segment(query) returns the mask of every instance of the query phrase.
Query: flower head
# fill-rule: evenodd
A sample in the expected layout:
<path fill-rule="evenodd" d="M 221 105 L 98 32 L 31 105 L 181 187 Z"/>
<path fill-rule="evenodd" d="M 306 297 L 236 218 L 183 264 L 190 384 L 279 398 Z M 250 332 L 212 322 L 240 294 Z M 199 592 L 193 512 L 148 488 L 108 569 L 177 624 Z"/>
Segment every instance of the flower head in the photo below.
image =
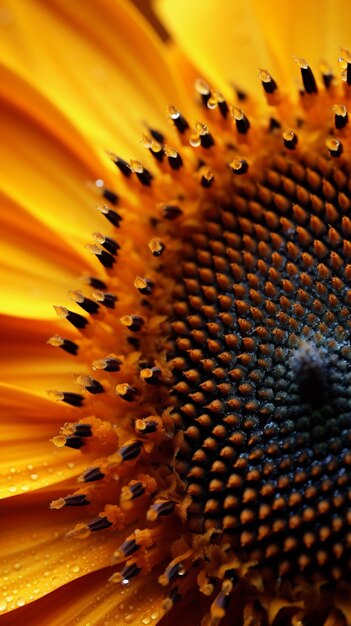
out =
<path fill-rule="evenodd" d="M 129 4 L 104 2 L 100 12 L 90 3 L 87 14 L 63 1 L 41 5 L 32 0 L 28 14 L 36 26 L 45 25 L 74 43 L 73 49 L 94 78 L 94 89 L 74 64 L 70 74 L 82 88 L 70 102 L 58 94 L 68 88 L 61 69 L 46 83 L 29 84 L 22 59 L 10 52 L 16 34 L 26 12 L 18 4 L 3 13 L 9 47 L 2 70 L 11 85 L 4 98 L 9 125 L 4 137 L 10 145 L 14 118 L 26 137 L 9 163 L 4 198 L 12 247 L 21 251 L 20 284 L 13 287 L 13 311 L 24 319 L 6 318 L 6 330 L 13 346 L 24 341 L 29 365 L 19 370 L 29 389 L 47 386 L 49 399 L 8 388 L 5 436 L 16 441 L 6 472 L 5 494 L 14 496 L 7 518 L 8 554 L 4 562 L 4 612 L 10 610 L 6 619 L 45 623 L 48 607 L 58 603 L 47 623 L 79 623 L 173 624 L 183 615 L 194 624 L 308 624 L 344 626 L 350 618 L 350 360 L 351 248 L 349 114 L 351 55 L 343 50 L 336 74 L 323 63 L 318 76 L 307 57 L 312 42 L 306 42 L 306 58 L 294 57 L 301 80 L 295 96 L 284 83 L 285 61 L 270 56 L 263 34 L 235 34 L 231 75 L 210 62 L 188 96 L 192 104 L 180 107 L 184 84 L 170 81 L 167 65 L 184 69 L 185 84 L 196 72 L 178 50 L 164 47 L 168 60 L 154 66 L 176 99 L 167 109 L 168 127 L 145 122 L 138 159 L 127 157 L 122 138 L 111 146 L 115 125 L 110 113 L 112 72 L 111 23 L 125 40 L 118 57 L 121 81 L 119 114 L 132 121 L 135 100 L 133 81 L 123 82 L 141 49 L 149 61 L 161 48 Z M 194 63 L 206 60 L 213 44 L 203 32 L 210 24 L 211 4 L 201 11 L 196 3 L 190 8 L 189 23 L 195 25 L 194 36 L 182 42 Z M 26 320 L 22 309 L 25 288 L 34 302 L 39 288 L 44 302 L 54 294 L 56 321 Z M 273 32 L 260 3 L 223 3 L 231 15 Z M 86 225 L 85 207 L 96 204 L 93 232 L 83 252 L 76 250 Z M 187 28 L 178 32 L 180 3 L 160 4 L 182 41 Z M 256 73 L 256 95 L 245 80 L 254 54 L 257 66 L 268 63 Z M 243 40 L 259 46 L 244 55 L 247 65 L 237 63 Z M 40 259 L 34 271 L 27 246 L 28 232 Z M 213 59 L 228 60 L 228 50 L 216 39 Z M 134 27 L 142 39 L 129 46 L 128 37 Z M 89 32 L 97 36 L 97 53 L 91 54 Z M 44 316 L 40 296 L 31 316 Z M 278 30 L 271 41 L 273 52 L 282 40 Z M 133 70 L 143 89 L 149 78 Z M 17 157 L 21 165 L 18 179 L 13 173 Z M 73 274 L 85 274 L 79 285 L 73 281 Z M 56 205 L 60 197 L 69 199 L 69 206 Z M 50 191 L 54 192 L 55 206 L 51 212 Z M 156 95 L 150 86 L 147 103 Z M 61 304 L 63 286 L 68 294 Z M 45 115 L 38 119 L 38 104 Z M 19 159 L 24 150 L 26 166 Z"/>

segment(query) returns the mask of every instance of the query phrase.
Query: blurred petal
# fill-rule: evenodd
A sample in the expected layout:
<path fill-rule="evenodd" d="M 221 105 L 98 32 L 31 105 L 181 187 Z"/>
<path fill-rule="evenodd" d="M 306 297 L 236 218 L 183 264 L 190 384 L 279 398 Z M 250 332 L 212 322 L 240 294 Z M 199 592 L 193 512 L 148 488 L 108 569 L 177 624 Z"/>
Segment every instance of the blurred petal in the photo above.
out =
<path fill-rule="evenodd" d="M 88 180 L 94 180 L 93 174 L 58 138 L 53 129 L 49 132 L 41 123 L 25 113 L 15 108 L 5 101 L 2 105 L 2 139 L 0 152 L 2 183 L 3 190 L 7 197 L 61 235 L 68 243 L 78 247 L 78 242 L 82 245 L 91 230 L 100 223 L 93 209 L 94 198 L 87 184 Z"/>
<path fill-rule="evenodd" d="M 173 63 L 177 68 L 178 72 L 180 75 L 190 99 L 196 101 L 191 96 L 194 92 L 194 84 L 196 79 L 200 77 L 199 69 L 193 65 L 188 56 L 186 55 L 181 47 L 172 41 L 168 45 L 168 53 Z M 206 81 L 207 75 L 202 72 L 201 77 Z M 194 117 L 198 117 L 198 110 L 194 112 Z"/>
<path fill-rule="evenodd" d="M 0 385 L 0 389 L 2 398 L 0 416 L 0 439 L 2 443 L 2 450 L 0 462 L 0 497 L 5 498 L 37 489 L 63 481 L 82 472 L 89 461 L 86 456 L 80 455 L 75 450 L 63 449 L 57 450 L 48 439 L 56 434 L 65 420 L 72 419 L 72 407 L 67 408 L 59 404 L 10 386 Z"/>
<path fill-rule="evenodd" d="M 295 55 L 306 58 L 309 64 L 317 71 L 320 61 L 324 59 L 334 65 L 340 54 L 341 46 L 349 47 L 350 39 L 350 3 L 346 0 L 322 0 L 318 2 L 305 2 L 301 0 L 297 0 L 292 3 L 287 0 L 271 0 L 265 3 L 255 0 L 255 9 L 260 27 L 276 59 L 280 59 L 285 71 L 283 78 L 291 83 L 291 70 L 295 67 L 291 57 Z"/>
<path fill-rule="evenodd" d="M 258 0 L 222 0 L 215 2 L 208 0 L 195 0 L 190 3 L 185 0 L 156 0 L 155 4 L 161 18 L 176 41 L 194 64 L 216 86 L 224 88 L 229 82 L 233 82 L 243 88 L 251 91 L 257 87 L 257 75 L 260 67 L 266 68 L 278 79 L 286 80 L 285 87 L 293 86 L 293 76 L 299 77 L 298 69 L 294 75 L 294 63 L 291 55 L 299 55 L 306 58 L 310 64 L 316 68 L 322 57 L 334 62 L 340 51 L 340 46 L 348 46 L 350 38 L 349 20 L 350 4 L 345 0 L 313 2 L 307 3 L 301 0 L 292 3 L 288 0 L 269 0 L 265 2 Z"/>
<path fill-rule="evenodd" d="M 100 147 L 124 149 L 130 146 L 136 131 L 138 119 L 146 119 L 152 124 L 158 123 L 169 100 L 173 100 L 178 104 L 181 97 L 180 90 L 176 85 L 174 73 L 170 71 L 163 56 L 162 44 L 135 8 L 126 2 L 111 0 L 85 3 L 83 11 L 80 3 L 57 0 L 29 0 L 23 3 L 12 0 L 4 0 L 3 5 L 8 17 L 2 30 L 1 55 L 7 65 L 24 78 L 31 82 L 63 111 L 70 120 Z"/>
<path fill-rule="evenodd" d="M 1 232 L 5 234 L 0 243 L 0 271 L 6 296 L 1 299 L 0 311 L 4 313 L 28 317 L 45 318 L 56 317 L 52 305 L 58 303 L 67 298 L 67 291 L 76 279 L 78 275 L 92 270 L 89 256 L 81 244 L 82 256 L 77 252 L 49 227 L 40 222 L 38 218 L 30 214 L 16 202 L 0 193 L 0 224 Z M 53 205 L 53 195 L 48 200 L 43 199 L 42 206 L 43 213 L 50 214 L 48 210 Z M 27 195 L 22 199 L 25 203 L 30 204 L 30 199 Z M 39 212 L 40 205 L 35 204 L 35 210 Z M 40 196 L 40 189 L 35 192 Z"/>
<path fill-rule="evenodd" d="M 155 3 L 158 13 L 176 42 L 203 76 L 208 77 L 213 86 L 225 90 L 231 82 L 245 89 L 252 90 L 257 84 L 258 67 L 267 66 L 273 74 L 272 60 L 269 48 L 265 41 L 261 26 L 255 13 L 255 3 L 245 0 L 222 0 L 216 3 L 209 0 L 195 0 L 191 3 L 184 0 L 159 0 Z"/>
<path fill-rule="evenodd" d="M 48 133 L 54 134 L 62 144 L 74 154 L 86 165 L 87 169 L 93 172 L 101 168 L 101 164 L 99 152 L 93 144 L 79 131 L 74 122 L 69 120 L 60 109 L 58 103 L 50 100 L 34 86 L 31 76 L 24 78 L 17 74 L 10 68 L 6 66 L 6 60 L 0 60 L 0 94 L 3 99 L 17 109 L 30 116 L 46 129 Z"/>
<path fill-rule="evenodd" d="M 0 380 L 10 385 L 16 385 L 25 390 L 47 397 L 46 390 L 54 388 L 66 388 L 73 372 L 82 372 L 82 365 L 77 362 L 74 357 L 70 358 L 64 351 L 47 345 L 48 338 L 56 334 L 62 334 L 62 325 L 58 322 L 39 321 L 22 318 L 0 315 Z M 68 338 L 75 339 L 72 335 Z"/>

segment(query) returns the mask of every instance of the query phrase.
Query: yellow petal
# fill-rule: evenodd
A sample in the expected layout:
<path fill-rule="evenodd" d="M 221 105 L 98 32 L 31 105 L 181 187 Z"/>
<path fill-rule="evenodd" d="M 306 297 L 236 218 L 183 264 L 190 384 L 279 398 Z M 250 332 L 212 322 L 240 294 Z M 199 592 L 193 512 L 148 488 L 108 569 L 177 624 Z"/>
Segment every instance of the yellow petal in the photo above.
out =
<path fill-rule="evenodd" d="M 0 231 L 7 234 L 0 243 L 0 272 L 4 291 L 6 296 L 1 299 L 0 312 L 29 317 L 46 318 L 54 318 L 55 314 L 51 304 L 67 300 L 67 291 L 75 282 L 78 276 L 85 272 L 94 271 L 96 268 L 89 264 L 90 259 L 82 257 L 58 235 L 17 204 L 0 193 Z M 45 214 L 45 202 L 42 209 Z"/>
<path fill-rule="evenodd" d="M 346 0 L 326 0 L 307 2 L 297 0 L 292 3 L 287 0 L 271 0 L 265 3 L 255 0 L 255 11 L 265 37 L 275 57 L 280 58 L 285 70 L 284 78 L 292 83 L 292 75 L 297 77 L 298 73 L 294 68 L 293 55 L 305 58 L 318 75 L 319 62 L 324 59 L 336 68 L 336 60 L 340 55 L 341 47 L 348 47 L 350 40 L 350 28 L 349 24 L 350 12 L 350 3 Z"/>
<path fill-rule="evenodd" d="M 0 315 L 0 380 L 4 383 L 11 385 L 16 385 L 23 389 L 47 398 L 46 390 L 54 388 L 65 389 L 74 372 L 82 372 L 82 367 L 73 356 L 71 357 L 61 349 L 55 348 L 47 344 L 48 338 L 57 334 L 62 334 L 62 324 L 42 320 L 38 321 L 4 315 Z M 66 334 L 66 338 L 76 339 L 73 334 Z"/>
<path fill-rule="evenodd" d="M 307 58 L 309 64 L 318 70 L 318 64 L 323 57 L 333 63 L 339 54 L 341 46 L 348 46 L 350 35 L 349 22 L 350 4 L 345 0 L 312 2 L 281 0 L 269 0 L 265 2 L 258 0 L 221 0 L 217 3 L 210 0 L 195 0 L 191 3 L 184 0 L 156 0 L 157 10 L 169 31 L 202 74 L 215 86 L 224 88 L 230 81 L 249 91 L 257 88 L 257 76 L 259 67 L 266 67 L 278 81 L 283 80 L 285 88 L 294 86 L 294 79 L 299 73 L 292 59 L 293 54 Z"/>
<path fill-rule="evenodd" d="M 67 408 L 54 402 L 6 385 L 0 385 L 0 390 L 2 399 L 0 413 L 0 440 L 2 444 L 2 451 L 0 461 L 0 497 L 4 498 L 21 494 L 64 481 L 81 473 L 89 462 L 89 458 L 80 454 L 75 450 L 63 449 L 57 450 L 49 440 L 56 434 L 64 421 L 72 420 L 72 407 Z"/>
<path fill-rule="evenodd" d="M 60 588 L 45 597 L 6 616 L 6 624 L 16 626 L 21 623 L 31 626 L 72 626 L 76 624 L 95 626 L 116 626 L 123 623 L 136 626 L 157 624 L 161 614 L 162 595 L 160 587 L 156 583 L 157 573 L 133 581 L 133 585 L 125 588 L 107 582 L 110 571 L 105 569 L 73 582 L 68 586 Z"/>
<path fill-rule="evenodd" d="M 170 41 L 168 45 L 168 53 L 175 67 L 176 66 L 180 76 L 184 84 L 185 89 L 191 102 L 195 104 L 195 100 L 191 97 L 194 92 L 194 83 L 199 77 L 199 69 L 195 67 L 183 50 L 180 46 L 172 41 Z M 198 109 L 193 111 L 191 120 L 198 117 Z"/>
<path fill-rule="evenodd" d="M 159 0 L 155 3 L 159 14 L 171 34 L 190 60 L 198 69 L 202 77 L 208 78 L 212 85 L 225 91 L 232 82 L 241 88 L 250 90 L 257 85 L 258 67 L 267 66 L 273 73 L 276 66 L 272 67 L 272 58 L 259 21 L 255 13 L 255 3 L 249 0 L 223 0 L 216 2 L 209 0 L 195 0 L 191 2 L 184 0 Z M 263 3 L 266 8 L 268 3 Z M 267 10 L 271 18 L 271 13 Z"/>
<path fill-rule="evenodd" d="M 48 130 L 43 123 L 35 119 L 28 113 L 15 108 L 13 104 L 6 101 L 2 103 L 2 139 L 0 152 L 2 187 L 4 194 L 14 203 L 25 208 L 31 214 L 58 233 L 76 249 L 81 249 L 90 232 L 100 224 L 94 208 L 95 198 L 87 182 L 95 179 L 92 169 L 88 169 L 59 138 L 54 129 Z"/>
<path fill-rule="evenodd" d="M 56 103 L 48 99 L 39 91 L 35 87 L 28 76 L 28 81 L 24 77 L 17 74 L 0 60 L 0 93 L 1 99 L 12 105 L 14 109 L 25 113 L 47 129 L 49 133 L 53 134 L 58 138 L 59 142 L 63 144 L 85 164 L 88 170 L 93 173 L 97 171 L 101 168 L 101 157 L 100 153 L 78 129 L 76 125 L 66 117 L 58 107 Z"/>
<path fill-rule="evenodd" d="M 48 509 L 48 502 L 53 494 L 46 490 L 42 492 L 38 492 L 17 497 L 6 503 L 6 516 L 3 509 L 1 516 L 1 532 L 2 540 L 1 569 L 3 578 L 2 585 L 6 594 L 5 599 L 7 603 L 6 610 L 15 609 L 35 600 L 61 586 L 84 575 L 109 565 L 114 548 L 124 537 L 115 532 L 100 531 L 92 534 L 88 541 L 64 539 L 65 534 L 75 523 L 84 521 L 89 514 L 81 510 L 63 510 L 59 512 Z"/>
<path fill-rule="evenodd" d="M 131 143 L 138 134 L 138 121 L 146 120 L 153 124 L 158 124 L 169 100 L 180 105 L 181 94 L 175 83 L 173 72 L 168 67 L 162 52 L 162 45 L 136 10 L 126 2 L 111 0 L 85 3 L 83 11 L 80 3 L 51 0 L 44 2 L 29 0 L 23 3 L 12 0 L 6 0 L 7 22 L 2 30 L 1 55 L 8 67 L 21 76 L 34 84 L 47 98 L 55 103 L 75 125 L 99 147 L 114 149 L 130 149 Z"/>

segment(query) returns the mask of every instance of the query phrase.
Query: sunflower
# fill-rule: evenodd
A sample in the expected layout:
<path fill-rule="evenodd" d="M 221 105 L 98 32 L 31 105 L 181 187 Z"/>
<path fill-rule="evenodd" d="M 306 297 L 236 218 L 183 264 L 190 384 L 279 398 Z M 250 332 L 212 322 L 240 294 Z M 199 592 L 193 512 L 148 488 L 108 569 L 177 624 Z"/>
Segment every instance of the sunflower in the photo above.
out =
<path fill-rule="evenodd" d="M 206 1 L 162 0 L 155 6 L 170 35 L 162 41 L 135 7 L 123 0 L 96 0 L 82 4 L 65 0 L 3 0 L 0 8 L 1 40 L 2 161 L 1 214 L 3 234 L 2 364 L 2 570 L 1 623 L 51 626 L 174 625 L 180 618 L 193 625 L 343 626 L 351 623 L 351 342 L 351 162 L 348 102 L 351 95 L 351 54 L 340 46 L 351 44 L 348 2 Z"/>

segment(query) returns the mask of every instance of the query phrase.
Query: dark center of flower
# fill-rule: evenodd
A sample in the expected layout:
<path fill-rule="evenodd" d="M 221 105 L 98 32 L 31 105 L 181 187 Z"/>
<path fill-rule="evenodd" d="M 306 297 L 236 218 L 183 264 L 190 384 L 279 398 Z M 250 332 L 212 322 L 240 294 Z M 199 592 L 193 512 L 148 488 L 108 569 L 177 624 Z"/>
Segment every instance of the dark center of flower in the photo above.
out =
<path fill-rule="evenodd" d="M 262 180 L 238 185 L 225 202 L 208 208 L 199 227 L 188 239 L 182 250 L 183 257 L 174 294 L 173 333 L 175 341 L 173 365 L 177 403 L 184 430 L 184 437 L 177 455 L 176 465 L 191 501 L 187 509 L 189 529 L 197 533 L 216 528 L 220 542 L 226 537 L 242 561 L 256 563 L 285 575 L 298 572 L 321 573 L 328 578 L 345 579 L 350 573 L 351 390 L 350 301 L 350 266 L 349 172 L 318 153 L 308 155 L 308 159 L 277 156 L 261 165 Z"/>
<path fill-rule="evenodd" d="M 154 160 L 153 174 L 140 163 L 111 155 L 124 181 L 125 197 L 96 182 L 106 203 L 99 210 L 121 235 L 119 241 L 98 231 L 89 249 L 104 267 L 104 278 L 88 278 L 93 291 L 90 298 L 75 290 L 69 294 L 85 315 L 57 306 L 57 312 L 81 332 L 81 339 L 51 338 L 50 343 L 91 364 L 94 374 L 75 377 L 83 393 L 52 391 L 53 398 L 71 404 L 79 418 L 65 424 L 53 443 L 95 454 L 96 462 L 80 476 L 78 490 L 51 503 L 54 510 L 68 506 L 89 507 L 90 514 L 67 533 L 72 540 L 85 539 L 95 532 L 125 531 L 125 540 L 114 550 L 113 561 L 120 567 L 109 580 L 127 585 L 156 569 L 159 583 L 166 588 L 162 610 L 164 615 L 177 603 L 184 606 L 205 596 L 202 625 L 218 626 L 234 596 L 241 607 L 242 623 L 266 624 L 277 590 L 297 615 L 322 625 L 333 618 L 342 586 L 351 574 L 351 317 L 351 174 L 347 102 L 351 89 L 351 55 L 346 56 L 344 89 L 338 88 L 331 74 L 323 74 L 324 92 L 320 95 L 313 73 L 304 60 L 298 59 L 304 89 L 297 108 L 280 90 L 268 72 L 261 70 L 260 77 L 268 104 L 274 108 L 274 116 L 263 122 L 256 116 L 256 104 L 237 93 L 248 115 L 202 81 L 195 83 L 204 122 L 197 121 L 194 129 L 173 105 L 167 111 L 178 135 L 174 148 L 160 132 L 151 129 L 141 140 Z M 319 594 L 322 583 L 333 591 L 329 597 Z"/>

